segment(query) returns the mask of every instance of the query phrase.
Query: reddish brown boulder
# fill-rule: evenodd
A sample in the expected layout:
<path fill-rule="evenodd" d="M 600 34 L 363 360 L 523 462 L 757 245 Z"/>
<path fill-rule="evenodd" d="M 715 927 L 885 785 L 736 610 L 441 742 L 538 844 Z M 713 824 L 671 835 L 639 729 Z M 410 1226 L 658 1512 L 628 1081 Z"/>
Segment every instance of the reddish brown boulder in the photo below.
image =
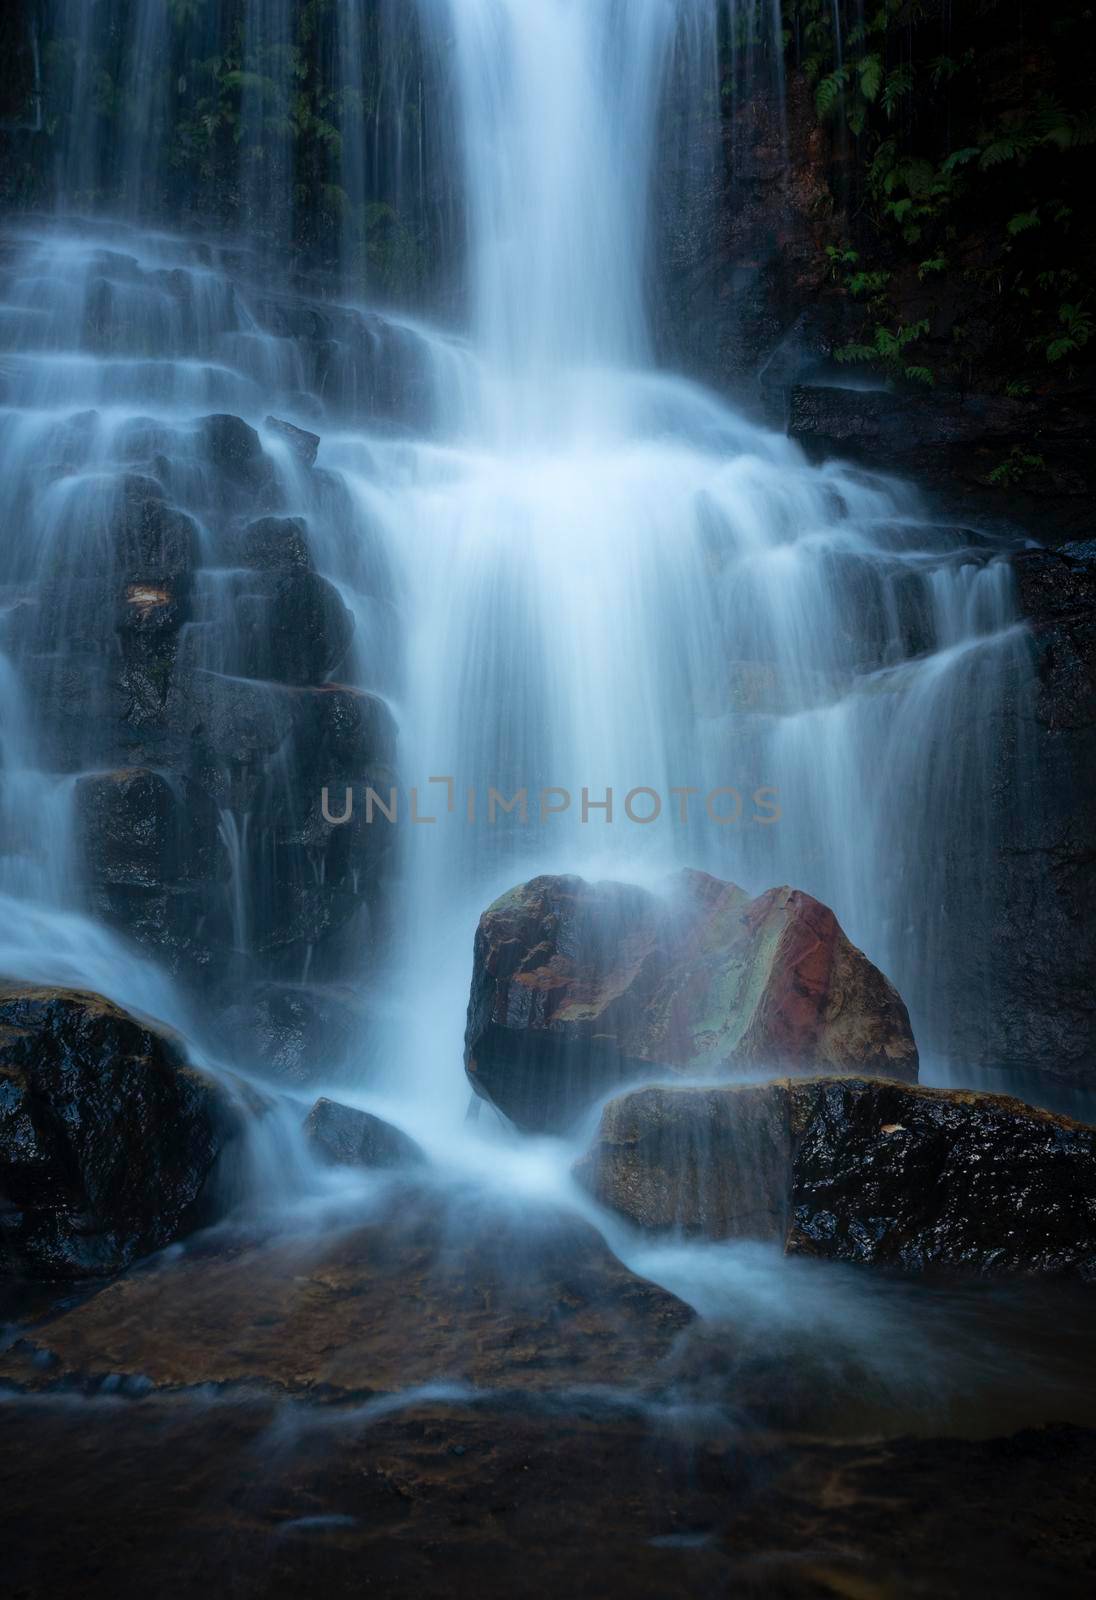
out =
<path fill-rule="evenodd" d="M 831 910 L 803 892 L 777 887 L 753 899 L 743 890 L 702 873 L 685 870 L 669 880 L 661 894 L 617 883 L 589 884 L 577 877 L 540 877 L 510 891 L 485 912 L 477 930 L 466 1042 L 466 1067 L 473 1087 L 519 1125 L 536 1131 L 568 1127 L 591 1101 L 625 1080 L 661 1071 L 708 1077 L 775 1071 L 852 1071 L 916 1081 L 918 1061 L 906 1006 L 884 975 L 848 940 Z"/>

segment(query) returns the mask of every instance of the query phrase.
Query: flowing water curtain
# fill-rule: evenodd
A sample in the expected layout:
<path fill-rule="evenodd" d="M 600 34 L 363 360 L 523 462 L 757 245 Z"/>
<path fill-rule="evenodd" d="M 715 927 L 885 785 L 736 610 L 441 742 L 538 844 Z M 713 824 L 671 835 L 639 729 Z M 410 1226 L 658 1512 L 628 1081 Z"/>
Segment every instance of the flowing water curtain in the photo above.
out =
<path fill-rule="evenodd" d="M 245 226 L 252 240 L 271 248 L 284 248 L 292 235 L 294 200 L 294 99 L 299 68 L 295 44 L 297 7 L 292 0 L 248 0 L 244 14 L 243 55 L 240 78 L 241 98 L 240 147 Z"/>

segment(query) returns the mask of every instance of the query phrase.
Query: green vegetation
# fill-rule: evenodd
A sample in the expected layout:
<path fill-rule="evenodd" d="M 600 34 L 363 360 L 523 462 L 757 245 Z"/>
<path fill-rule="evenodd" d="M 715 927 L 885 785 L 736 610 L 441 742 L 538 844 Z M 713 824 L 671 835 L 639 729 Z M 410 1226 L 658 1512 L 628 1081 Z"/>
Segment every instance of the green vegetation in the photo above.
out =
<path fill-rule="evenodd" d="M 152 215 L 188 213 L 199 226 L 248 224 L 254 237 L 259 218 L 246 216 L 251 195 L 284 195 L 287 215 L 274 217 L 280 240 L 289 228 L 296 260 L 303 266 L 340 267 L 372 294 L 413 294 L 426 275 L 429 254 L 420 196 L 394 172 L 393 150 L 417 148 L 422 137 L 420 92 L 393 93 L 393 84 L 421 85 L 423 73 L 407 69 L 418 46 L 412 9 L 369 7 L 363 13 L 364 82 L 341 86 L 333 69 L 339 53 L 339 0 L 301 0 L 293 9 L 292 42 L 252 47 L 247 38 L 242 0 L 165 0 L 171 40 L 154 93 L 136 78 L 124 30 L 111 30 L 88 59 L 81 40 L 63 33 L 37 0 L 23 0 L 23 24 L 11 23 L 13 45 L 23 45 L 35 13 L 39 16 L 44 117 L 39 136 L 14 141 L 3 164 L 0 200 L 25 207 L 51 203 L 60 151 L 78 151 L 65 174 L 68 203 L 76 210 L 107 204 Z M 147 154 L 136 175 L 119 158 L 135 125 L 148 127 Z M 9 61 L 8 96 L 16 103 L 29 95 L 28 61 Z M 362 130 L 356 182 L 348 186 L 342 129 Z"/>
<path fill-rule="evenodd" d="M 1072 0 L 1047 0 L 1037 9 L 1013 0 L 988 0 L 968 8 L 942 6 L 933 0 L 840 0 L 841 38 L 835 30 L 833 0 L 784 0 L 789 62 L 805 74 L 812 88 L 816 118 L 830 131 L 845 191 L 834 196 L 847 221 L 848 238 L 826 250 L 833 274 L 851 300 L 862 306 L 863 333 L 836 352 L 839 360 L 868 362 L 894 377 L 920 385 L 940 378 L 962 385 L 965 369 L 990 370 L 999 389 L 1014 398 L 1051 379 L 1074 380 L 1096 350 L 1096 288 L 1088 191 L 1096 121 L 1090 102 L 1096 51 L 1096 11 Z"/>

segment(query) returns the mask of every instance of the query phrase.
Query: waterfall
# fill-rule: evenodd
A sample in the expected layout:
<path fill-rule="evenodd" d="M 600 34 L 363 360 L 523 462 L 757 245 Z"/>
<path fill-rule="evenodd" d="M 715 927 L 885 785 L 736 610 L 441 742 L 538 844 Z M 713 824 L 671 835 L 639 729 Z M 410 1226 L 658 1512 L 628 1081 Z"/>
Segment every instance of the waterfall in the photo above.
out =
<path fill-rule="evenodd" d="M 386 994 L 375 1028 L 346 1046 L 364 1094 L 378 1092 L 440 1147 L 465 1113 L 461 1042 L 475 919 L 497 892 L 536 872 L 558 870 L 652 882 L 675 865 L 700 866 L 755 891 L 788 882 L 821 898 L 908 999 L 925 1056 L 953 1075 L 954 1010 L 992 1004 L 947 982 L 959 953 L 990 936 L 994 796 L 1004 754 L 1021 771 L 1029 663 L 1003 542 L 931 520 L 912 487 L 836 462 L 821 467 L 708 391 L 654 363 L 655 213 L 668 141 L 698 154 L 695 204 L 719 203 L 718 101 L 762 90 L 782 106 L 778 5 L 701 0 L 419 0 L 412 44 L 385 8 L 340 4 L 321 48 L 300 35 L 289 0 L 249 0 L 242 16 L 239 177 L 248 243 L 214 243 L 109 220 L 26 219 L 13 227 L 3 266 L 2 549 L 3 893 L 26 910 L 5 934 L 4 967 L 13 974 L 80 973 L 73 917 L 86 919 L 89 982 L 103 982 L 110 945 L 115 997 L 149 1008 L 150 990 L 210 946 L 218 1009 L 229 986 L 338 984 Z M 319 783 L 300 750 L 300 708 L 337 669 L 275 683 L 259 623 L 267 591 L 239 555 L 248 517 L 281 517 L 357 627 L 336 679 L 400 724 L 401 822 L 374 824 L 369 858 L 326 856 L 313 826 Z M 348 301 L 287 291 L 277 261 L 300 224 L 292 79 L 326 52 L 339 94 L 337 166 L 350 207 L 340 239 L 342 286 L 364 246 L 367 208 L 406 190 L 417 228 L 432 206 L 464 249 L 438 273 L 463 324 L 452 332 L 425 323 L 421 301 L 379 315 L 360 276 Z M 186 85 L 163 82 L 181 47 L 162 6 L 58 3 L 56 12 L 98 57 L 115 52 L 131 114 L 108 176 L 88 63 L 74 60 L 75 134 L 57 177 L 61 208 L 151 217 Z M 206 741 L 164 808 L 208 807 L 211 894 L 202 902 L 183 867 L 161 905 L 150 881 L 92 884 L 76 833 L 94 783 L 136 767 L 170 788 L 185 716 Z M 210 418 L 225 412 L 257 431 L 252 480 L 212 464 Z M 136 505 L 166 539 L 156 571 L 125 568 L 116 541 Z M 322 435 L 316 471 L 304 468 L 269 414 Z M 217 20 L 183 7 L 173 26 L 208 46 Z M 383 918 L 368 893 L 383 877 L 393 905 Z M 374 772 L 337 776 L 391 782 L 387 755 Z M 233 718 L 234 748 L 217 746 L 218 728 Z M 157 918 L 182 920 L 160 945 Z"/>

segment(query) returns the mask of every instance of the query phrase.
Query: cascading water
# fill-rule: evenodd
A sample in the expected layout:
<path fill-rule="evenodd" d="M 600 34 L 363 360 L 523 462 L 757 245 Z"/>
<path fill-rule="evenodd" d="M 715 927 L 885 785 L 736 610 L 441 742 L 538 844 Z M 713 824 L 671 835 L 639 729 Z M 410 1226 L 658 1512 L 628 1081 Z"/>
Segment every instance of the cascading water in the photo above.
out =
<path fill-rule="evenodd" d="M 410 830 L 405 940 L 406 1013 L 389 1045 L 393 1076 L 413 1102 L 457 1111 L 463 1092 L 449 1069 L 459 1051 L 470 939 L 476 915 L 499 889 L 541 870 L 635 878 L 688 862 L 754 889 L 793 882 L 834 906 L 849 932 L 898 982 L 928 1053 L 947 1051 L 948 1025 L 937 997 L 954 942 L 978 926 L 990 860 L 988 806 L 995 751 L 1028 673 L 1026 644 L 1015 619 L 1009 569 L 986 540 L 929 524 L 910 489 L 836 465 L 814 470 L 788 441 L 752 427 L 698 388 L 649 368 L 643 280 L 652 163 L 665 95 L 683 64 L 705 67 L 697 42 L 714 17 L 701 3 L 582 6 L 456 0 L 423 8 L 441 44 L 454 44 L 479 382 L 450 419 L 449 441 L 419 446 L 410 476 L 407 443 L 370 452 L 375 470 L 398 487 L 379 506 L 393 551 L 403 550 L 409 665 L 401 716 L 408 782 L 450 777 L 455 800 L 438 784 L 439 822 Z M 534 824 L 485 814 L 487 786 L 529 793 Z M 636 787 L 655 791 L 664 810 L 649 827 L 627 818 L 623 800 Z M 738 791 L 741 818 L 717 823 L 703 800 L 716 788 Z M 537 795 L 546 785 L 569 794 L 570 810 L 537 825 Z M 425 1018 L 416 999 L 423 971 L 432 973 L 436 1000 Z M 715 809 L 726 820 L 739 802 L 724 794 Z M 470 823 L 465 796 L 472 787 L 480 810 Z M 364 447 L 343 439 L 338 460 Z"/>
<path fill-rule="evenodd" d="M 684 862 L 757 890 L 788 882 L 819 896 L 909 1000 L 920 1042 L 956 1077 L 940 980 L 960 940 L 982 937 L 996 752 L 1018 736 L 1028 660 L 1006 565 L 989 539 L 931 524 L 910 489 L 837 464 L 813 468 L 792 444 L 651 362 L 649 208 L 661 131 L 692 97 L 713 94 L 720 29 L 769 25 L 779 10 L 688 0 L 420 0 L 420 26 L 438 79 L 451 64 L 449 212 L 467 223 L 466 339 L 352 305 L 301 301 L 270 282 L 270 255 L 145 231 L 29 221 L 12 232 L 3 263 L 3 566 L 3 931 L 0 970 L 12 976 L 85 984 L 175 1023 L 225 1058 L 227 1036 L 199 1019 L 164 965 L 101 925 L 74 849 L 76 793 L 84 779 L 137 762 L 156 776 L 171 769 L 172 704 L 157 723 L 157 661 L 138 646 L 187 594 L 170 664 L 189 675 L 188 717 L 220 857 L 192 942 L 211 946 L 234 983 L 367 985 L 383 967 L 387 992 L 379 1023 L 350 1042 L 357 1096 L 415 1133 L 441 1168 L 491 1168 L 490 1182 L 573 1202 L 566 1148 L 511 1142 L 486 1119 L 469 1128 L 461 1048 L 475 918 L 499 891 L 539 871 L 649 880 Z M 327 666 L 272 684 L 250 621 L 269 596 L 240 558 L 241 524 L 259 514 L 306 521 L 308 557 L 358 624 L 339 679 L 390 701 L 400 727 L 400 774 L 427 823 L 400 822 L 393 925 L 382 954 L 363 917 L 348 920 L 334 966 L 317 974 L 312 951 L 330 932 L 330 863 L 312 833 L 316 764 L 298 760 L 296 710 L 309 695 L 331 696 Z M 289 230 L 292 204 L 285 107 L 293 56 L 289 5 L 247 5 L 243 51 L 265 81 L 245 85 L 242 189 L 269 246 Z M 193 556 L 121 567 L 112 534 L 135 504 Z M 728 1272 L 727 1253 L 694 1251 L 648 1267 L 692 1297 L 695 1274 Z M 129 745 L 104 748 L 106 679 L 123 658 Z M 160 907 L 150 883 L 126 892 L 148 922 L 197 905 L 184 874 Z M 136 102 L 143 120 L 159 115 L 139 67 L 157 48 L 149 7 L 137 6 Z M 96 151 L 73 149 L 63 183 L 70 202 L 97 191 Z M 323 434 L 316 472 L 308 471 L 269 414 Z M 363 12 L 344 8 L 338 71 L 360 71 Z M 344 121 L 342 171 L 357 203 L 367 164 Z M 219 414 L 232 413 L 260 431 L 263 464 Z M 530 808 L 489 816 L 489 788 Z M 340 916 L 366 872 L 348 864 Z M 124 182 L 131 215 L 143 209 L 137 180 Z"/>

